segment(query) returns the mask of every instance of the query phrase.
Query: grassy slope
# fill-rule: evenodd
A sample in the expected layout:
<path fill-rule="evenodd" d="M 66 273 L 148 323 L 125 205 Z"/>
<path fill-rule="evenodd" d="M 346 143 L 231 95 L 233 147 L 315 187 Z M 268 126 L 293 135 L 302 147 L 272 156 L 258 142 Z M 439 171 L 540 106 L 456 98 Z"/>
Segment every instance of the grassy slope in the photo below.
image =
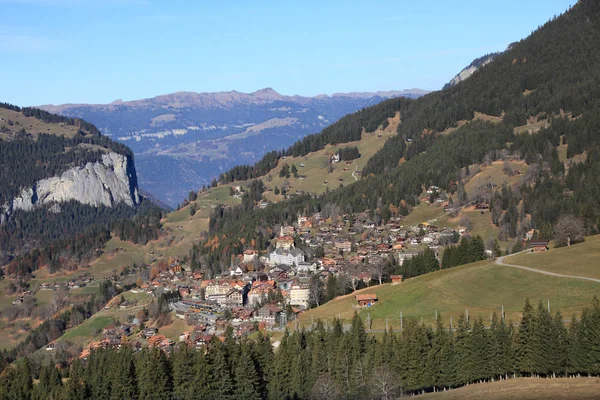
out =
<path fill-rule="evenodd" d="M 465 185 L 465 189 L 470 200 L 476 199 L 478 192 L 478 188 L 489 183 L 495 184 L 499 189 L 504 184 L 513 187 L 521 182 L 524 176 L 520 175 L 509 176 L 503 172 L 504 164 L 502 161 L 494 161 L 491 165 L 481 168 L 480 172 L 471 177 Z M 528 168 L 527 164 L 523 162 L 512 161 L 508 163 L 513 171 L 519 170 L 524 174 Z"/>
<path fill-rule="evenodd" d="M 137 302 L 136 306 L 123 310 L 116 308 L 112 308 L 108 310 L 102 310 L 95 314 L 80 325 L 66 331 L 57 341 L 67 341 L 87 347 L 90 341 L 100 338 L 99 332 L 104 328 L 114 324 L 116 320 L 122 323 L 126 321 L 127 316 L 136 314 L 142 307 L 151 301 L 151 296 L 144 293 L 137 293 L 125 292 L 121 295 L 127 300 Z M 111 299 L 111 304 L 117 299 Z M 121 298 L 120 294 L 117 298 Z"/>
<path fill-rule="evenodd" d="M 588 237 L 584 243 L 579 244 L 568 247 L 553 249 L 547 252 L 541 253 L 524 253 L 505 258 L 505 262 L 513 264 L 526 266 L 555 273 L 596 278 L 600 278 L 600 235 Z"/>
<path fill-rule="evenodd" d="M 0 118 L 5 119 L 0 122 L 0 126 L 5 126 L 11 132 L 10 134 L 0 133 L 0 139 L 9 137 L 13 134 L 18 132 L 23 128 L 25 128 L 27 132 L 36 136 L 41 133 L 50 133 L 61 136 L 70 137 L 74 136 L 77 132 L 78 128 L 70 125 L 45 123 L 41 120 L 34 117 L 25 117 L 22 113 L 2 108 L 0 108 Z M 12 126 L 8 125 L 8 120 L 12 120 L 13 124 Z"/>
<path fill-rule="evenodd" d="M 585 400 L 598 399 L 600 391 L 600 378 L 559 378 L 553 379 L 531 378 L 518 378 L 504 381 L 470 385 L 450 391 L 426 394 L 418 397 L 420 399 L 445 400 L 479 399 L 498 400 L 510 399 L 529 400 L 544 400 L 549 399 L 572 400 Z"/>
<path fill-rule="evenodd" d="M 370 133 L 363 132 L 361 140 L 337 145 L 328 145 L 322 150 L 300 157 L 288 157 L 279 161 L 277 166 L 268 174 L 272 176 L 272 181 L 263 180 L 266 186 L 271 189 L 275 187 L 292 186 L 288 193 L 294 193 L 298 190 L 319 194 L 324 193 L 327 188 L 332 189 L 339 187 L 340 183 L 347 185 L 356 181 L 352 174 L 356 170 L 362 170 L 369 158 L 373 156 L 383 145 L 388 138 L 396 134 L 397 127 L 400 122 L 400 117 L 398 113 L 394 118 L 388 118 L 389 124 L 387 128 Z M 331 174 L 327 172 L 327 159 L 341 147 L 358 146 L 361 157 L 348 166 L 344 161 L 333 165 L 334 170 Z M 300 175 L 305 175 L 306 179 L 297 179 L 292 176 L 280 178 L 279 173 L 284 164 L 295 164 Z M 282 195 L 276 196 L 271 192 L 266 192 L 266 198 L 271 201 L 279 201 L 283 199 Z M 244 184 L 248 182 L 239 182 L 238 184 Z M 304 167 L 299 166 L 304 163 Z"/>
<path fill-rule="evenodd" d="M 179 335 L 185 331 L 192 332 L 193 326 L 188 325 L 185 320 L 183 320 L 174 316 L 174 313 L 172 313 L 172 323 L 166 326 L 159 328 L 159 333 L 176 342 L 179 342 Z"/>
<path fill-rule="evenodd" d="M 597 283 L 545 276 L 539 274 L 497 265 L 491 262 L 480 262 L 437 272 L 410 279 L 403 283 L 396 285 L 386 284 L 362 291 L 376 293 L 380 300 L 376 305 L 367 310 L 361 310 L 360 315 L 365 319 L 369 313 L 374 320 L 373 330 L 385 327 L 385 318 L 389 318 L 390 327 L 399 328 L 399 313 L 402 312 L 404 317 L 422 317 L 424 322 L 433 323 L 436 310 L 443 315 L 445 324 L 448 325 L 450 316 L 456 317 L 468 308 L 470 316 L 482 315 L 486 321 L 492 311 L 500 312 L 503 305 L 508 318 L 518 322 L 525 299 L 529 297 L 533 302 L 550 300 L 553 310 L 559 310 L 567 317 L 587 306 L 600 288 Z M 311 317 L 327 319 L 339 315 L 343 318 L 351 318 L 356 304 L 353 295 L 333 301 L 302 315 L 301 320 L 310 321 Z"/>

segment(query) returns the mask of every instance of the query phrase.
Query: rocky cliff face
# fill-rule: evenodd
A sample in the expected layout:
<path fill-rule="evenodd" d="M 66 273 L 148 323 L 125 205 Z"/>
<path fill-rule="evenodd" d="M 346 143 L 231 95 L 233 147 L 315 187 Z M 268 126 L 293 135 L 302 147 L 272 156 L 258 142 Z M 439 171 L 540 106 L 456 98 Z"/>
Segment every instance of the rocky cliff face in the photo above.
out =
<path fill-rule="evenodd" d="M 470 64 L 453 77 L 451 81 L 447 83 L 444 87 L 444 89 L 455 85 L 467 79 L 471 76 L 480 68 L 488 64 L 496 58 L 501 52 L 492 53 L 476 59 Z"/>
<path fill-rule="evenodd" d="M 102 162 L 88 163 L 81 167 L 72 168 L 57 176 L 40 180 L 32 187 L 24 188 L 18 196 L 2 206 L 2 219 L 6 218 L 15 210 L 22 210 L 29 211 L 39 206 L 57 204 L 74 200 L 86 205 L 97 206 L 103 205 L 111 207 L 121 202 L 134 207 L 139 204 L 140 200 L 138 192 L 135 167 L 132 159 L 126 156 L 112 152 L 102 155 Z"/>

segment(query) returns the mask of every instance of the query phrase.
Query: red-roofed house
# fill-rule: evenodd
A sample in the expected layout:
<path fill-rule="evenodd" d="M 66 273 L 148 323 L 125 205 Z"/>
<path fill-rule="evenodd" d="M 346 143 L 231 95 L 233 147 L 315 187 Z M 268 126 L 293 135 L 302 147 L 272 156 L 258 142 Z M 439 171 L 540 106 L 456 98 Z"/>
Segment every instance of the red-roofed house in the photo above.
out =
<path fill-rule="evenodd" d="M 368 293 L 364 294 L 359 294 L 355 296 L 356 300 L 358 301 L 358 305 L 361 307 L 369 307 L 375 304 L 378 300 L 378 298 L 376 294 Z"/>

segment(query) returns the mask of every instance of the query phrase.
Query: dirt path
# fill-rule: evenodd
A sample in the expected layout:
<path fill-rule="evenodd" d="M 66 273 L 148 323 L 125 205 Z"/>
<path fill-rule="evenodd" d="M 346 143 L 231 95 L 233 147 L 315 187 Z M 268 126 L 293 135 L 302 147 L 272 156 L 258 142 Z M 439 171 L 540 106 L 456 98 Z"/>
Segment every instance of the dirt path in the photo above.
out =
<path fill-rule="evenodd" d="M 358 166 L 355 162 L 355 170 L 352 174 L 352 177 L 356 180 L 354 181 L 358 181 L 358 179 L 355 174 L 355 173 L 358 169 Z"/>
<path fill-rule="evenodd" d="M 497 258 L 495 262 L 499 265 L 511 267 L 520 269 L 528 271 L 556 277 L 573 279 L 577 279 L 590 281 L 600 283 L 600 279 L 593 278 L 589 277 L 568 275 L 560 274 L 542 270 L 529 267 L 511 264 L 504 262 L 506 256 L 502 256 Z M 523 253 L 531 250 L 525 250 L 518 253 L 512 255 Z"/>

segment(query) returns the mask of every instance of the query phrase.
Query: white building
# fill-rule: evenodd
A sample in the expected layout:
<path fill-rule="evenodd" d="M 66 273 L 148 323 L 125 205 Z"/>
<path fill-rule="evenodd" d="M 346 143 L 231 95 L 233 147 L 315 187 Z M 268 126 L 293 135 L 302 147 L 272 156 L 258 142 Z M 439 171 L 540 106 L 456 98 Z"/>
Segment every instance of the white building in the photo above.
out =
<path fill-rule="evenodd" d="M 275 265 L 279 264 L 290 265 L 290 266 L 295 264 L 297 265 L 301 263 L 305 260 L 303 251 L 298 249 L 286 250 L 279 248 L 274 251 L 270 253 L 270 257 L 269 260 L 270 264 Z"/>
<path fill-rule="evenodd" d="M 317 269 L 317 264 L 313 262 L 299 262 L 301 263 L 296 263 L 296 270 L 299 272 L 315 272 Z"/>
<path fill-rule="evenodd" d="M 297 285 L 293 285 L 290 291 L 290 304 L 293 306 L 297 306 L 308 307 L 309 297 L 310 290 L 307 285 L 301 285 L 295 284 Z"/>
<path fill-rule="evenodd" d="M 254 261 L 258 255 L 258 252 L 255 250 L 245 250 L 243 254 L 243 262 L 245 263 L 249 263 Z"/>

